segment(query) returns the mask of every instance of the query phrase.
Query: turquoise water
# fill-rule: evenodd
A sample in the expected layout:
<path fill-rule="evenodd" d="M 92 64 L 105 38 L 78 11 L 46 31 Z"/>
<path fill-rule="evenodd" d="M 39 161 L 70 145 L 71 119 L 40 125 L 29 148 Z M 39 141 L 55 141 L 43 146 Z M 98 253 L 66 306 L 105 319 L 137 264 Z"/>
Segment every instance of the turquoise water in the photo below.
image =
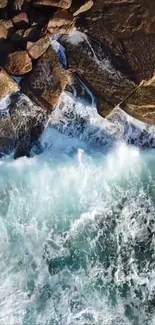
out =
<path fill-rule="evenodd" d="M 155 150 L 143 151 L 133 146 L 127 145 L 123 140 L 115 141 L 112 146 L 113 133 L 104 139 L 99 123 L 94 117 L 89 116 L 89 125 L 84 122 L 79 122 L 83 127 L 83 133 L 78 128 L 78 122 L 66 124 L 67 116 L 58 124 L 59 113 L 57 118 L 53 116 L 38 145 L 32 151 L 31 159 L 24 157 L 15 161 L 9 156 L 0 160 L 0 324 L 18 324 L 81 325 L 125 325 L 129 324 L 138 325 L 155 325 L 155 319 L 155 203 Z"/>

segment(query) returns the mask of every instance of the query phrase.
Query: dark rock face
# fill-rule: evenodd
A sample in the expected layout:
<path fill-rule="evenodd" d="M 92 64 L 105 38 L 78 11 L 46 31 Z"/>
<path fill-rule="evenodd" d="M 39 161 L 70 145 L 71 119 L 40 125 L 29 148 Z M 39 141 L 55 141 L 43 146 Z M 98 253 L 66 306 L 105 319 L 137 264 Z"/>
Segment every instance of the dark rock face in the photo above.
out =
<path fill-rule="evenodd" d="M 13 98 L 10 106 L 9 111 L 1 112 L 0 117 L 0 130 L 1 128 L 0 137 L 0 154 L 8 154 L 14 150 L 15 154 L 14 153 L 15 158 L 26 155 L 29 156 L 31 148 L 42 132 L 44 123 L 47 116 L 44 111 L 40 108 L 36 106 L 24 95 L 20 95 Z"/>
<path fill-rule="evenodd" d="M 36 63 L 31 74 L 30 74 L 24 79 L 21 90 L 27 95 L 35 102 L 39 105 L 49 110 L 53 110 L 58 101 L 61 94 L 64 89 L 69 81 L 69 78 L 67 73 L 62 67 L 57 56 L 56 52 L 50 47 Z"/>
<path fill-rule="evenodd" d="M 66 53 L 68 61 L 68 67 L 72 70 L 77 74 L 79 78 L 83 80 L 92 91 L 96 97 L 99 111 L 104 117 L 111 111 L 113 107 L 125 98 L 135 87 L 134 77 L 129 65 L 120 57 L 113 54 L 111 50 L 107 44 L 102 44 L 86 37 L 85 34 L 79 33 L 78 32 L 68 37 L 61 37 L 60 41 L 62 45 L 66 48 Z"/>

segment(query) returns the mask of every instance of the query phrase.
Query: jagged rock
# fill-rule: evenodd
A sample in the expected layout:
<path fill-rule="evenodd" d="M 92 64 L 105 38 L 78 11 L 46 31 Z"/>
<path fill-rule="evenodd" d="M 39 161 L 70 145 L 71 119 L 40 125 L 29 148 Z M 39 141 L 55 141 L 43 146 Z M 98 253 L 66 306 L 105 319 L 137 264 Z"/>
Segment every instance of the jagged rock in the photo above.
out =
<path fill-rule="evenodd" d="M 29 27 L 30 25 L 28 17 L 26 13 L 24 12 L 23 12 L 19 14 L 15 16 L 14 16 L 12 20 L 16 28 L 21 29 L 25 29 Z"/>
<path fill-rule="evenodd" d="M 6 72 L 1 66 L 0 68 L 0 100 L 9 95 L 18 91 L 19 89 L 18 85 Z"/>
<path fill-rule="evenodd" d="M 6 61 L 5 66 L 6 71 L 11 74 L 14 75 L 23 75 L 27 73 L 32 70 L 32 63 L 31 59 L 26 51 L 16 51 L 14 52 L 9 54 Z"/>
<path fill-rule="evenodd" d="M 79 1 L 80 0 L 76 1 L 73 1 L 72 6 L 70 9 L 72 13 L 73 11 L 73 16 L 76 16 L 88 10 L 93 6 L 94 2 L 93 0 L 85 0 Z"/>
<path fill-rule="evenodd" d="M 40 39 L 36 42 L 29 42 L 28 41 L 27 46 L 26 48 L 29 54 L 29 55 L 32 59 L 36 59 L 40 57 L 48 48 L 50 44 L 50 38 L 49 34 L 46 34 L 45 36 Z"/>
<path fill-rule="evenodd" d="M 21 95 L 13 97 L 8 111 L 0 115 L 0 154 L 8 154 L 14 150 L 14 157 L 17 158 L 23 156 L 29 156 L 31 148 L 40 135 L 43 129 L 45 120 L 47 119 L 47 115 L 45 111 L 39 107 L 35 105 L 25 96 L 22 93 Z"/>
<path fill-rule="evenodd" d="M 140 86 L 132 93 L 131 93 L 127 99 L 120 104 L 120 107 L 126 112 L 135 118 L 136 118 L 146 123 L 155 125 L 155 76 L 148 81 L 146 81 L 142 82 Z"/>
<path fill-rule="evenodd" d="M 96 0 L 94 2 L 94 6 L 81 17 L 77 22 L 77 27 L 82 31 L 87 31 L 89 36 L 103 43 L 107 42 L 116 55 L 121 55 L 131 67 L 137 76 L 137 84 L 142 80 L 148 79 L 152 77 L 154 69 L 155 57 L 155 1 L 151 0 L 146 1 L 144 0 Z"/>
<path fill-rule="evenodd" d="M 92 92 L 96 98 L 97 103 L 99 112 L 102 116 L 106 116 L 113 108 L 115 106 L 127 96 L 135 87 L 134 79 L 130 68 L 122 58 L 113 54 L 108 45 L 103 45 L 98 42 L 86 37 L 86 35 L 80 32 L 76 32 L 69 36 L 62 36 L 60 39 L 60 43 L 65 47 L 66 51 L 68 66 L 88 87 Z"/>
<path fill-rule="evenodd" d="M 2 9 L 6 7 L 8 2 L 7 0 L 1 0 L 0 3 L 0 9 Z"/>
<path fill-rule="evenodd" d="M 72 0 L 33 0 L 33 4 L 35 5 L 44 6 L 52 6 L 61 8 L 66 9 L 70 8 L 71 4 L 72 4 Z"/>
<path fill-rule="evenodd" d="M 6 39 L 7 39 L 8 34 L 8 30 L 2 25 L 0 23 L 0 41 Z"/>
<path fill-rule="evenodd" d="M 65 9 L 63 10 L 59 10 L 54 14 L 53 18 L 49 20 L 48 26 L 47 28 L 48 30 L 52 35 L 57 34 L 68 34 L 74 31 L 74 20 L 73 15 L 66 10 Z"/>
<path fill-rule="evenodd" d="M 62 67 L 57 56 L 56 52 L 51 48 L 49 48 L 37 62 L 33 69 L 32 73 L 27 76 L 23 81 L 22 87 L 22 91 L 30 98 L 39 105 L 47 109 L 52 110 L 54 109 L 57 103 L 62 92 L 65 88 L 67 84 L 70 81 L 67 73 Z"/>

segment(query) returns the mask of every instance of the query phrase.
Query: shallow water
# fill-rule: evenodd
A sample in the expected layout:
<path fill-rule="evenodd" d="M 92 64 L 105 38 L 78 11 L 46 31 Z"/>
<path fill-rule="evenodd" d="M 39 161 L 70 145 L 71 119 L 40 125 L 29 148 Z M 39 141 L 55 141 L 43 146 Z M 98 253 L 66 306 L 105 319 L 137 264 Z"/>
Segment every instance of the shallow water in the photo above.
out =
<path fill-rule="evenodd" d="M 34 324 L 63 325 L 133 325 L 155 325 L 155 320 L 155 181 L 155 150 L 143 151 L 137 147 L 129 145 L 127 139 L 130 132 L 120 122 L 116 124 L 105 121 L 97 115 L 95 108 L 87 107 L 82 103 L 75 103 L 68 95 L 63 95 L 60 109 L 53 113 L 38 144 L 33 148 L 30 159 L 24 157 L 14 161 L 9 155 L 0 160 L 0 324 L 19 324 L 30 325 Z M 135 126 L 135 132 L 145 125 Z"/>

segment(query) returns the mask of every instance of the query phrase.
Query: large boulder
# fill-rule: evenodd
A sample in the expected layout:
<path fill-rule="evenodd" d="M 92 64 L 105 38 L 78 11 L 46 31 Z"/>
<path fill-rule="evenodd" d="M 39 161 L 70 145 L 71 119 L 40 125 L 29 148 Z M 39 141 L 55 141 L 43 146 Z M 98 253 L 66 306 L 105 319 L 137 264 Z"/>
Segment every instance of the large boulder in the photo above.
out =
<path fill-rule="evenodd" d="M 73 32 L 75 28 L 74 27 L 74 23 L 75 21 L 72 14 L 67 11 L 68 10 L 62 9 L 64 10 L 58 10 L 54 15 L 52 19 L 50 19 L 47 27 L 48 31 L 53 35 L 60 34 L 68 34 Z"/>
<path fill-rule="evenodd" d="M 14 75 L 23 75 L 27 73 L 32 70 L 32 63 L 31 59 L 26 51 L 16 51 L 14 52 L 9 54 L 6 61 L 5 66 L 6 71 L 11 74 Z"/>
<path fill-rule="evenodd" d="M 0 9 L 2 9 L 6 7 L 8 2 L 7 0 L 1 0 L 0 3 Z"/>
<path fill-rule="evenodd" d="M 19 91 L 19 88 L 17 83 L 8 75 L 4 69 L 0 67 L 0 100 L 1 100 L 5 97 L 9 95 L 18 91 Z"/>
<path fill-rule="evenodd" d="M 46 35 L 38 40 L 39 41 L 33 42 L 29 42 L 28 41 L 27 46 L 26 48 L 29 54 L 29 55 L 32 59 L 36 59 L 40 57 L 48 48 L 50 45 L 50 38 L 49 34 L 46 34 Z"/>
<path fill-rule="evenodd" d="M 52 6 L 65 9 L 71 8 L 70 7 L 72 3 L 72 0 L 33 0 L 33 4 L 39 6 L 37 5 L 42 6 Z"/>
<path fill-rule="evenodd" d="M 130 67 L 124 60 L 122 57 L 114 55 L 107 43 L 102 44 L 97 41 L 93 40 L 89 38 L 84 34 L 79 32 L 75 32 L 70 36 L 62 36 L 60 39 L 61 44 L 65 47 L 66 51 L 68 66 L 88 87 L 92 92 L 96 98 L 98 106 L 98 109 L 102 116 L 107 116 L 113 108 L 116 105 L 126 97 L 135 87 L 135 77 Z"/>
<path fill-rule="evenodd" d="M 129 95 L 127 99 L 120 104 L 120 107 L 126 112 L 135 118 L 136 118 L 146 123 L 155 125 L 155 76 L 148 81 L 146 81 L 142 82 L 140 86 L 132 93 Z"/>
<path fill-rule="evenodd" d="M 88 11 L 78 20 L 77 25 L 82 31 L 86 31 L 93 38 L 103 43 L 107 42 L 110 46 L 113 52 L 117 55 L 121 55 L 130 65 L 137 75 L 139 82 L 144 79 L 148 79 L 152 77 L 155 63 L 155 53 L 154 49 L 155 45 L 155 0 L 149 0 L 148 1 L 142 0 L 96 0 L 93 7 Z"/>
<path fill-rule="evenodd" d="M 38 60 L 34 66 L 33 71 L 29 75 L 24 78 L 22 85 L 22 91 L 30 98 L 40 106 L 50 110 L 54 109 L 57 103 L 62 92 L 65 88 L 70 78 L 67 73 L 62 67 L 57 56 L 56 52 L 50 47 Z"/>

